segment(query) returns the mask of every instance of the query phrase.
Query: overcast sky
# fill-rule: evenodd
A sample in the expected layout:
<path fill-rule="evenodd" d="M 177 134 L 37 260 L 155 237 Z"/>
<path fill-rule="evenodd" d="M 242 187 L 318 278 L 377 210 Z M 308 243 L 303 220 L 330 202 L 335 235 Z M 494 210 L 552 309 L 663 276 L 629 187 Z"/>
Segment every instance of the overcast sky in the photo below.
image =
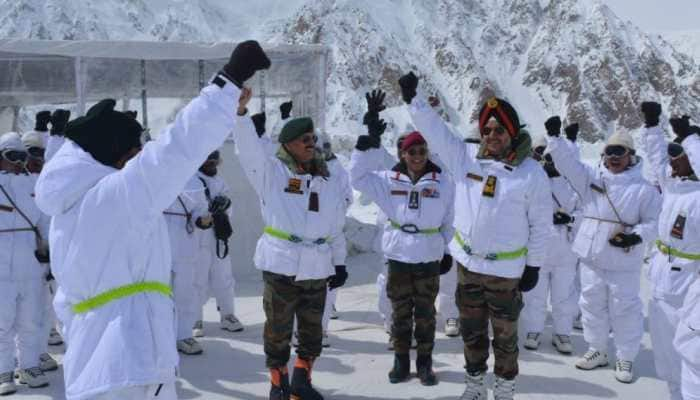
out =
<path fill-rule="evenodd" d="M 643 29 L 647 31 L 690 30 L 700 30 L 700 0 L 602 0 L 609 5 L 618 16 L 625 20 L 630 20 Z"/>

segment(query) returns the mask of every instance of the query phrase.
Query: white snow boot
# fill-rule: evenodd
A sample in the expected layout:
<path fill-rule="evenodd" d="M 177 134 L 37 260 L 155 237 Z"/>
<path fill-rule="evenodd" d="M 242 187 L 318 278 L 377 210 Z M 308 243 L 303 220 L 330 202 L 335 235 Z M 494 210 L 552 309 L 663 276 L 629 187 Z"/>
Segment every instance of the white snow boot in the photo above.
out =
<path fill-rule="evenodd" d="M 507 380 L 501 377 L 497 377 L 494 382 L 493 390 L 494 396 L 494 400 L 513 400 L 515 391 L 515 380 Z"/>
<path fill-rule="evenodd" d="M 63 344 L 63 340 L 62 337 L 58 331 L 54 328 L 52 328 L 48 339 L 48 344 L 52 346 L 55 346 Z"/>
<path fill-rule="evenodd" d="M 193 327 L 193 337 L 195 337 L 199 338 L 204 337 L 203 321 L 201 320 L 197 320 L 199 321 L 196 321 Z"/>
<path fill-rule="evenodd" d="M 573 351 L 573 346 L 569 335 L 563 335 L 555 334 L 552 339 L 552 343 L 558 352 L 564 354 L 571 354 Z"/>
<path fill-rule="evenodd" d="M 203 353 L 203 349 L 200 343 L 193 338 L 186 338 L 188 339 L 178 340 L 177 343 L 177 350 L 187 355 L 197 355 Z"/>
<path fill-rule="evenodd" d="M 457 319 L 453 318 L 448 318 L 445 323 L 445 335 L 449 337 L 455 337 L 459 336 L 460 332 L 459 323 Z"/>
<path fill-rule="evenodd" d="M 337 310 L 335 306 L 336 305 L 332 305 L 332 308 L 330 312 L 330 319 L 333 320 L 337 320 L 339 317 Z"/>
<path fill-rule="evenodd" d="M 40 363 L 39 366 L 41 370 L 45 372 L 48 371 L 52 371 L 58 369 L 58 364 L 56 360 L 49 354 L 48 353 L 44 353 L 40 355 L 39 359 Z"/>
<path fill-rule="evenodd" d="M 14 381 L 14 371 L 10 371 L 0 374 L 0 395 L 8 395 L 16 392 L 16 387 Z"/>
<path fill-rule="evenodd" d="M 466 386 L 465 390 L 459 400 L 487 400 L 487 389 L 485 383 L 485 373 L 480 373 L 473 375 L 467 373 L 465 378 Z"/>
<path fill-rule="evenodd" d="M 582 314 L 579 313 L 577 317 L 575 319 L 573 323 L 573 328 L 579 330 L 583 330 L 582 319 Z"/>
<path fill-rule="evenodd" d="M 634 378 L 633 369 L 632 371 L 633 364 L 631 361 L 621 360 L 617 360 L 615 370 L 615 377 L 619 382 L 626 383 L 631 383 Z"/>
<path fill-rule="evenodd" d="M 23 369 L 19 371 L 19 381 L 21 384 L 25 384 L 30 388 L 38 388 L 48 386 L 49 382 L 47 377 L 38 366 L 27 369 Z"/>
<path fill-rule="evenodd" d="M 536 332 L 528 332 L 527 335 L 523 345 L 526 349 L 533 350 L 537 350 L 540 344 L 540 333 Z"/>
<path fill-rule="evenodd" d="M 240 321 L 236 318 L 234 314 L 229 314 L 221 317 L 221 329 L 226 330 L 232 332 L 239 332 L 244 330 L 244 327 Z"/>
<path fill-rule="evenodd" d="M 584 355 L 584 356 L 575 363 L 576 367 L 583 370 L 592 370 L 599 367 L 603 367 L 608 365 L 608 361 L 607 354 L 593 349 L 589 349 Z"/>

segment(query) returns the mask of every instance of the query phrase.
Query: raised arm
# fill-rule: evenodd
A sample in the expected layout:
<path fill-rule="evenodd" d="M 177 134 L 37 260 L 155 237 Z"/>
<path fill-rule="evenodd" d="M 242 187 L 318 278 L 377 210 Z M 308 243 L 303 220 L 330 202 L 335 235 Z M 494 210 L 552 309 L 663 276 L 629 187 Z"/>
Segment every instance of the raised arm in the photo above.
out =
<path fill-rule="evenodd" d="M 361 150 L 355 149 L 352 154 L 349 167 L 350 181 L 352 187 L 360 192 L 378 205 L 382 211 L 386 212 L 391 209 L 390 204 L 390 189 L 387 181 L 377 172 L 382 170 L 381 165 L 381 151 L 378 149 L 371 149 Z"/>
<path fill-rule="evenodd" d="M 644 127 L 642 135 L 644 148 L 646 153 L 646 158 L 650 164 L 650 171 L 656 179 L 663 190 L 671 178 L 669 159 L 667 149 L 668 145 L 665 139 L 663 130 L 659 125 L 652 127 Z"/>
<path fill-rule="evenodd" d="M 259 197 L 262 196 L 263 187 L 267 165 L 271 156 L 271 148 L 270 139 L 263 137 L 258 137 L 253 122 L 249 117 L 240 119 L 233 136 L 237 147 L 240 164 Z"/>
<path fill-rule="evenodd" d="M 551 155 L 557 170 L 563 175 L 581 197 L 589 190 L 589 186 L 592 181 L 595 174 L 593 169 L 579 160 L 570 150 L 570 146 L 564 141 L 568 140 L 560 137 L 553 137 L 549 136 L 547 143 L 547 152 Z"/>

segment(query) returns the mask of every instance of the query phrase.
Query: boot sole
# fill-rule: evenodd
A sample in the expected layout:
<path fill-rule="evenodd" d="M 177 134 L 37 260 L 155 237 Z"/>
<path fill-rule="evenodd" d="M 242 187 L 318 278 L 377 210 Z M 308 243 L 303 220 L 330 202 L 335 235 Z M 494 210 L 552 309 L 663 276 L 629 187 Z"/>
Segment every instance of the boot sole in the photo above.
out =
<path fill-rule="evenodd" d="M 407 376 L 400 378 L 393 378 L 389 377 L 389 382 L 392 384 L 396 384 L 406 382 L 410 380 L 411 379 L 411 375 L 409 373 Z"/>
<path fill-rule="evenodd" d="M 54 371 L 58 369 L 58 366 L 54 366 L 50 368 L 41 368 L 42 372 Z"/>
<path fill-rule="evenodd" d="M 608 363 L 603 363 L 605 364 L 600 364 L 592 368 L 584 368 L 577 365 L 576 366 L 577 369 L 588 371 L 597 369 L 598 368 L 606 367 L 610 364 Z"/>
<path fill-rule="evenodd" d="M 630 384 L 633 383 L 634 379 L 634 377 L 632 380 L 628 381 L 620 380 L 616 375 L 615 378 L 618 382 L 626 384 Z"/>
<path fill-rule="evenodd" d="M 235 330 L 222 327 L 221 329 L 229 332 L 241 332 L 245 329 L 244 328 L 236 329 Z"/>
<path fill-rule="evenodd" d="M 564 351 L 558 348 L 556 344 L 553 342 L 552 341 L 552 345 L 555 349 L 557 351 L 561 354 L 569 355 L 573 353 L 573 351 Z"/>
<path fill-rule="evenodd" d="M 203 350 L 202 350 L 198 352 L 186 352 L 178 349 L 178 352 L 187 355 L 198 355 L 203 354 Z"/>

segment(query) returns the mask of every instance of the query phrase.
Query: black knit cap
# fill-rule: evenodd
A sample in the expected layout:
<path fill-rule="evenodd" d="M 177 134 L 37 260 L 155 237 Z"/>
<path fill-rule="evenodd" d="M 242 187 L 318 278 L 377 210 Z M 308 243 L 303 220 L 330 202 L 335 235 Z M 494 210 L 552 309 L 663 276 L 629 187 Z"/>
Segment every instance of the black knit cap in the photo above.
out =
<path fill-rule="evenodd" d="M 113 110 L 117 102 L 113 99 L 104 99 L 99 102 L 89 109 L 86 115 L 70 121 L 66 127 L 65 136 L 79 145 L 82 149 L 91 154 L 93 158 L 103 164 L 112 166 L 133 148 L 141 146 L 141 135 L 144 129 L 133 117 L 125 113 Z"/>
<path fill-rule="evenodd" d="M 479 131 L 481 132 L 490 118 L 493 117 L 507 130 L 511 138 L 517 136 L 521 128 L 519 118 L 517 113 L 510 103 L 503 99 L 494 97 L 487 100 L 481 109 L 479 115 Z"/>

